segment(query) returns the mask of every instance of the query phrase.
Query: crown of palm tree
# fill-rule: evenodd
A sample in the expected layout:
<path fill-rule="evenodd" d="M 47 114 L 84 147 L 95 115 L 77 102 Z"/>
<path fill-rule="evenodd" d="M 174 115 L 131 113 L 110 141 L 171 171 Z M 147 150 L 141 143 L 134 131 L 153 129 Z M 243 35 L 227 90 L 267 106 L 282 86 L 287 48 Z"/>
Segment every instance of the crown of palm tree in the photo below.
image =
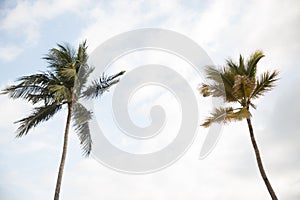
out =
<path fill-rule="evenodd" d="M 83 152 L 85 155 L 89 155 L 91 151 L 91 146 L 92 142 L 88 123 L 92 116 L 92 112 L 86 109 L 78 100 L 82 98 L 95 98 L 102 94 L 120 80 L 116 79 L 125 72 L 124 71 L 111 76 L 102 75 L 99 79 L 92 82 L 92 84 L 87 86 L 87 79 L 94 69 L 87 64 L 88 56 L 86 51 L 87 49 L 86 41 L 82 42 L 76 51 L 67 44 L 64 45 L 58 44 L 58 48 L 54 48 L 50 49 L 48 54 L 44 58 L 48 63 L 48 71 L 42 72 L 17 79 L 18 84 L 10 86 L 3 90 L 2 89 L 2 94 L 7 94 L 14 99 L 21 98 L 26 100 L 36 106 L 28 117 L 16 121 L 19 125 L 17 132 L 17 138 L 27 134 L 32 128 L 37 126 L 40 123 L 49 119 L 56 113 L 62 109 L 63 105 L 71 105 L 73 109 L 72 115 L 74 128 L 78 135 L 81 143 Z"/>
<path fill-rule="evenodd" d="M 234 120 L 242 120 L 251 116 L 249 109 L 250 106 L 256 109 L 256 107 L 252 102 L 252 100 L 258 98 L 274 87 L 274 83 L 277 79 L 278 71 L 269 72 L 268 70 L 259 77 L 256 76 L 257 68 L 257 64 L 264 55 L 262 51 L 258 50 L 251 55 L 249 59 L 245 62 L 243 57 L 240 55 L 238 64 L 230 59 L 226 60 L 226 65 L 222 68 L 217 68 L 214 66 L 208 66 L 206 70 L 208 82 L 203 84 L 199 89 L 200 93 L 205 97 L 208 96 L 219 97 L 223 98 L 226 103 L 238 103 L 239 107 L 235 108 L 230 106 L 226 107 L 215 108 L 214 112 L 205 121 L 201 126 L 207 127 L 216 122 L 221 123 L 221 122 L 225 123 Z"/>

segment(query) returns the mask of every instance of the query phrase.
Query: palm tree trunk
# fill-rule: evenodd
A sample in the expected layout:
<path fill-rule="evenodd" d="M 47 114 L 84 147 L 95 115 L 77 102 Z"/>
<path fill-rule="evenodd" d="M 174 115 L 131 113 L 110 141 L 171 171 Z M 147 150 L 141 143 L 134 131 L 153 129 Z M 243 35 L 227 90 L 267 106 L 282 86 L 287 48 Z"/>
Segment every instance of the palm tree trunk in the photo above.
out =
<path fill-rule="evenodd" d="M 253 130 L 252 125 L 250 118 L 247 118 L 247 122 L 250 134 L 253 147 L 255 152 L 256 158 L 260 173 L 268 190 L 270 195 L 272 198 L 272 200 L 278 200 L 278 199 L 268 179 L 263 166 L 261 158 L 257 144 L 255 139 Z"/>
<path fill-rule="evenodd" d="M 55 193 L 54 200 L 59 200 L 60 191 L 62 179 L 65 162 L 67 153 L 68 137 L 69 133 L 69 129 L 71 120 L 72 110 L 72 103 L 69 103 L 68 106 L 68 112 L 67 119 L 64 136 L 63 150 L 61 159 L 59 169 L 56 186 L 55 191 Z"/>

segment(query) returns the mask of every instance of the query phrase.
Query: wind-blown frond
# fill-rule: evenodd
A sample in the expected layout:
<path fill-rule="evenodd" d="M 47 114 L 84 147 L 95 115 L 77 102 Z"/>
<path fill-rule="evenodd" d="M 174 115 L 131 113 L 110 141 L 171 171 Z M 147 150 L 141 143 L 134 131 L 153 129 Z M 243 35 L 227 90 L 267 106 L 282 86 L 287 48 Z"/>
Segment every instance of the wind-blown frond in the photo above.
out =
<path fill-rule="evenodd" d="M 200 93 L 205 97 L 210 96 L 217 97 L 221 97 L 226 98 L 226 94 L 224 86 L 219 84 L 209 84 L 211 85 L 206 84 L 202 84 L 200 88 L 199 89 Z"/>
<path fill-rule="evenodd" d="M 243 74 L 244 74 L 246 70 L 245 67 L 244 60 L 242 56 L 243 55 L 240 55 L 239 62 L 238 70 L 238 74 L 242 75 Z"/>
<path fill-rule="evenodd" d="M 251 113 L 249 112 L 247 108 L 243 107 L 236 110 L 239 110 L 237 111 L 228 113 L 226 117 L 227 117 L 227 120 L 232 121 L 230 120 L 240 121 L 244 119 L 250 118 L 251 117 Z"/>
<path fill-rule="evenodd" d="M 75 98 L 79 98 L 81 95 L 84 89 L 85 87 L 86 89 L 86 85 L 88 78 L 90 75 L 94 70 L 94 68 L 92 68 L 87 65 L 82 65 L 79 69 L 79 70 L 77 74 L 77 78 L 75 82 L 74 89 L 74 94 Z"/>
<path fill-rule="evenodd" d="M 229 69 L 231 73 L 238 74 L 239 72 L 239 68 L 237 64 L 231 59 L 227 59 L 226 61 L 226 65 Z"/>
<path fill-rule="evenodd" d="M 10 86 L 1 91 L 2 94 L 8 94 L 10 98 L 17 99 L 17 98 L 21 98 L 26 100 L 34 104 L 39 102 L 42 101 L 46 104 L 52 103 L 54 100 L 52 95 L 49 90 L 48 86 L 56 82 L 55 76 L 49 72 L 45 72 L 41 73 L 28 76 L 24 76 L 18 79 L 19 83 L 20 84 Z"/>
<path fill-rule="evenodd" d="M 233 112 L 233 108 L 232 107 L 228 107 L 226 108 L 215 108 L 214 112 L 213 113 L 212 112 L 210 117 L 206 118 L 205 122 L 201 124 L 201 126 L 208 127 L 213 123 L 217 122 L 218 123 L 225 123 L 229 120 L 228 119 L 227 115 Z"/>
<path fill-rule="evenodd" d="M 264 94 L 265 93 L 272 89 L 275 85 L 274 84 L 278 79 L 279 72 L 277 71 L 273 71 L 272 73 L 268 71 L 264 73 L 263 73 L 259 79 L 257 80 L 255 89 L 254 90 L 251 96 L 251 98 L 258 98 L 259 96 L 263 96 Z"/>
<path fill-rule="evenodd" d="M 81 64 L 87 63 L 88 57 L 87 51 L 86 40 L 83 43 L 79 44 L 79 45 L 76 57 L 77 62 L 79 62 Z"/>
<path fill-rule="evenodd" d="M 221 76 L 222 72 L 222 71 L 213 66 L 207 66 L 205 69 L 207 79 L 215 82 L 221 84 L 223 84 L 223 80 Z"/>
<path fill-rule="evenodd" d="M 86 109 L 82 104 L 78 103 L 77 103 L 73 105 L 73 114 L 72 116 L 74 121 L 73 125 L 78 136 L 80 140 L 80 143 L 82 147 L 83 153 L 86 157 L 87 156 L 90 154 L 92 147 L 92 139 L 90 134 L 89 121 L 92 117 L 92 112 Z"/>
<path fill-rule="evenodd" d="M 76 68 L 75 70 L 76 64 L 75 51 L 70 45 L 66 44 L 65 45 L 57 44 L 58 48 L 54 48 L 50 49 L 48 54 L 44 57 L 42 58 L 44 59 L 49 63 L 48 68 L 50 68 L 53 73 L 55 73 L 58 78 L 66 87 L 70 88 L 74 86 L 74 83 L 76 75 Z"/>
<path fill-rule="evenodd" d="M 201 124 L 201 126 L 208 127 L 213 123 L 226 123 L 232 121 L 239 121 L 251 117 L 251 113 L 249 112 L 247 108 L 241 107 L 243 108 L 233 109 L 232 107 L 229 107 L 225 108 L 216 108 L 212 114 L 211 112 L 211 116 L 207 118 L 203 124 Z M 237 110 L 239 111 L 234 111 Z"/>
<path fill-rule="evenodd" d="M 17 137 L 20 137 L 27 134 L 30 129 L 36 126 L 40 123 L 48 120 L 57 112 L 62 108 L 62 105 L 60 104 L 58 105 L 55 103 L 52 104 L 34 108 L 32 114 L 27 117 L 22 119 L 15 122 L 16 123 L 20 124 L 20 125 L 17 130 Z"/>
<path fill-rule="evenodd" d="M 260 50 L 258 50 L 254 52 L 250 57 L 250 58 L 247 63 L 247 67 L 246 72 L 247 76 L 251 79 L 254 79 L 256 75 L 257 68 L 257 64 L 261 58 L 265 57 L 264 56 L 263 52 Z"/>
<path fill-rule="evenodd" d="M 110 87 L 119 82 L 119 78 L 118 80 L 117 78 L 125 73 L 125 71 L 122 71 L 112 76 L 108 76 L 102 75 L 98 80 L 94 80 L 89 87 L 87 87 L 85 91 L 82 94 L 84 98 L 95 98 L 102 95 L 105 91 L 107 91 Z"/>
<path fill-rule="evenodd" d="M 232 93 L 232 88 L 234 84 L 234 74 L 233 74 L 224 68 L 222 69 L 218 69 L 213 66 L 207 66 L 205 69 L 207 76 L 208 83 L 207 84 L 203 84 L 199 89 L 200 93 L 205 97 L 205 96 L 209 96 L 211 95 L 215 97 L 221 97 L 225 99 L 227 101 L 233 102 L 237 101 L 237 100 Z M 230 60 L 227 62 L 232 62 L 233 71 L 235 71 L 235 64 L 231 61 Z"/>
<path fill-rule="evenodd" d="M 49 50 L 49 52 L 43 59 L 47 60 L 50 65 L 48 67 L 52 68 L 54 70 L 58 70 L 63 67 L 73 62 L 75 54 L 74 48 L 73 50 L 70 46 L 71 45 L 65 44 L 66 45 L 57 44 L 58 48 L 53 48 Z"/>

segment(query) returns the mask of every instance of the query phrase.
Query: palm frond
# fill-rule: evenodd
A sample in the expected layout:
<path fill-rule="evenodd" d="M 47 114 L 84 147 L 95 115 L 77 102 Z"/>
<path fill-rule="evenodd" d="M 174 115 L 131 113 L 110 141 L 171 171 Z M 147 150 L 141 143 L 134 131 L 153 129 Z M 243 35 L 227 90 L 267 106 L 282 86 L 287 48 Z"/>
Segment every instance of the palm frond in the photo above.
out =
<path fill-rule="evenodd" d="M 80 62 L 80 66 L 86 63 L 87 63 L 88 57 L 87 51 L 87 47 L 86 40 L 81 43 L 79 45 L 77 52 L 76 59 L 79 64 Z"/>
<path fill-rule="evenodd" d="M 234 120 L 235 121 L 239 121 L 251 117 L 251 113 L 249 112 L 247 108 L 243 107 L 242 108 L 234 109 L 231 107 L 227 107 L 225 108 L 216 108 L 212 114 L 211 112 L 211 116 L 209 116 L 201 126 L 208 127 L 213 123 L 222 123 L 226 124 L 226 123 Z M 234 111 L 237 110 L 239 111 Z"/>
<path fill-rule="evenodd" d="M 263 96 L 264 94 L 265 93 L 270 90 L 275 86 L 275 83 L 278 79 L 279 72 L 275 70 L 272 73 L 268 71 L 262 74 L 260 78 L 257 80 L 255 88 L 252 94 L 251 93 L 251 98 L 258 98 L 259 96 Z"/>
<path fill-rule="evenodd" d="M 57 112 L 62 108 L 62 105 L 60 104 L 58 105 L 55 103 L 52 104 L 34 108 L 32 114 L 27 117 L 17 121 L 14 123 L 19 123 L 20 125 L 17 130 L 17 137 L 20 137 L 27 134 L 29 130 L 36 126 L 40 123 L 49 119 Z"/>
<path fill-rule="evenodd" d="M 24 76 L 16 80 L 20 82 L 20 83 L 8 87 L 1 91 L 2 94 L 8 94 L 10 98 L 17 99 L 17 98 L 21 98 L 26 100 L 34 104 L 43 101 L 47 104 L 53 102 L 53 97 L 50 92 L 48 86 L 50 84 L 54 82 L 56 82 L 51 73 L 47 72 L 42 72 L 44 73 L 40 73 L 28 76 Z"/>
<path fill-rule="evenodd" d="M 77 71 L 77 75 L 74 87 L 74 94 L 76 98 L 79 98 L 81 96 L 82 92 L 86 86 L 86 85 L 88 78 L 90 75 L 94 70 L 95 69 L 90 67 L 86 64 L 80 67 L 78 73 Z"/>
<path fill-rule="evenodd" d="M 205 68 L 206 76 L 207 79 L 220 84 L 223 84 L 223 81 L 221 76 L 222 72 L 223 71 L 218 69 L 214 66 L 208 66 Z"/>
<path fill-rule="evenodd" d="M 222 98 L 226 99 L 226 94 L 224 86 L 216 83 L 212 84 L 202 84 L 200 88 L 199 87 L 199 92 L 205 97 L 209 96 L 218 97 L 224 97 Z"/>
<path fill-rule="evenodd" d="M 224 108 L 220 107 L 222 108 L 215 108 L 214 112 L 213 113 L 212 112 L 210 117 L 206 118 L 205 122 L 201 124 L 201 126 L 208 127 L 213 123 L 226 123 L 228 120 L 227 115 L 233 112 L 233 108 L 231 107 Z"/>
<path fill-rule="evenodd" d="M 91 85 L 87 87 L 83 93 L 82 93 L 84 98 L 95 98 L 102 95 L 105 91 L 107 91 L 110 87 L 119 82 L 119 78 L 118 80 L 117 78 L 125 73 L 125 71 L 123 71 L 111 76 L 107 76 L 103 74 L 98 80 L 94 80 L 91 84 Z"/>
<path fill-rule="evenodd" d="M 76 132 L 80 140 L 80 143 L 82 147 L 83 153 L 86 157 L 87 156 L 90 154 L 92 147 L 92 140 L 90 132 L 89 124 L 89 120 L 93 119 L 92 118 L 92 112 L 86 109 L 82 104 L 78 103 L 77 103 L 73 105 L 73 110 L 72 115 L 74 122 L 73 126 L 74 126 Z"/>
<path fill-rule="evenodd" d="M 240 73 L 239 72 L 239 68 L 237 64 L 231 59 L 227 59 L 226 62 L 226 67 L 228 67 L 231 73 L 236 74 Z"/>
<path fill-rule="evenodd" d="M 74 84 L 75 77 L 76 73 L 75 74 L 76 70 L 73 70 L 76 66 L 75 50 L 69 45 L 67 44 L 61 45 L 63 44 L 57 44 L 58 48 L 54 48 L 50 49 L 48 54 L 42 58 L 48 62 L 48 68 L 50 68 L 56 75 L 60 80 L 70 86 L 67 87 L 72 87 Z"/>
<path fill-rule="evenodd" d="M 238 73 L 239 75 L 243 75 L 245 72 L 246 71 L 243 57 L 242 56 L 241 54 L 239 60 Z"/>
<path fill-rule="evenodd" d="M 231 73 L 233 72 L 227 70 L 227 68 L 219 69 L 213 66 L 207 66 L 205 69 L 207 76 L 208 82 L 207 84 L 203 84 L 199 89 L 200 93 L 205 97 L 205 96 L 209 96 L 211 95 L 215 97 L 222 97 L 227 101 L 232 102 L 236 102 L 237 100 L 232 93 L 232 88 L 234 84 L 234 79 L 235 73 Z M 232 63 L 233 71 L 235 71 L 237 66 L 233 66 L 236 64 Z M 229 63 L 232 61 L 228 61 Z"/>
<path fill-rule="evenodd" d="M 249 118 L 251 117 L 251 113 L 249 112 L 247 108 L 243 107 L 244 108 L 239 108 L 238 111 L 234 112 L 231 112 L 226 115 L 228 116 L 226 116 L 229 121 L 233 120 L 238 121 L 240 121 L 244 119 Z"/>
<path fill-rule="evenodd" d="M 256 75 L 257 68 L 257 64 L 260 60 L 260 59 L 264 57 L 264 55 L 262 51 L 260 50 L 255 51 L 253 54 L 252 54 L 247 62 L 247 67 L 246 71 L 247 75 L 250 79 L 254 79 Z"/>

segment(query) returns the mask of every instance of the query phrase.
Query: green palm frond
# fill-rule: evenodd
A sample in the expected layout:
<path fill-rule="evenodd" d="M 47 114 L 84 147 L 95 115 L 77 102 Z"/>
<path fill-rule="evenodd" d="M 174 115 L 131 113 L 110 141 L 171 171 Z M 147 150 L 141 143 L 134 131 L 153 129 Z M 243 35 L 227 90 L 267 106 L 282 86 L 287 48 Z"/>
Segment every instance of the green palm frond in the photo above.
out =
<path fill-rule="evenodd" d="M 222 72 L 222 71 L 218 69 L 214 66 L 207 66 L 206 68 L 205 66 L 205 71 L 207 79 L 220 84 L 223 84 L 223 80 L 221 76 Z"/>
<path fill-rule="evenodd" d="M 208 83 L 206 84 L 202 84 L 202 85 L 199 89 L 200 93 L 205 97 L 205 96 L 209 96 L 211 95 L 215 97 L 221 97 L 228 101 L 232 102 L 236 102 L 237 100 L 232 93 L 232 88 L 234 84 L 234 74 L 230 72 L 225 68 L 221 69 L 217 69 L 216 67 L 212 66 L 207 66 L 205 69 L 207 76 Z M 233 65 L 234 70 L 235 72 L 235 68 Z"/>
<path fill-rule="evenodd" d="M 98 80 L 94 80 L 86 89 L 83 93 L 82 92 L 84 98 L 95 98 L 102 95 L 105 91 L 107 91 L 110 87 L 119 82 L 119 78 L 118 80 L 117 78 L 125 73 L 125 71 L 123 71 L 111 76 L 107 76 L 103 74 Z"/>
<path fill-rule="evenodd" d="M 238 70 L 238 74 L 243 75 L 245 72 L 246 71 L 243 57 L 241 56 L 243 55 L 240 55 L 239 62 Z"/>
<path fill-rule="evenodd" d="M 8 94 L 10 98 L 17 99 L 17 98 L 21 98 L 26 100 L 34 104 L 35 104 L 43 100 L 45 104 L 48 104 L 54 101 L 53 97 L 50 92 L 48 86 L 48 85 L 53 83 L 57 81 L 53 78 L 53 74 L 52 74 L 48 72 L 44 72 L 42 73 L 36 74 L 28 76 L 24 76 L 16 80 L 21 83 L 18 83 L 20 84 L 10 86 L 1 91 L 2 94 Z"/>
<path fill-rule="evenodd" d="M 69 63 L 72 63 L 74 59 L 75 54 L 75 50 L 68 44 L 63 44 L 65 45 L 59 44 L 57 44 L 58 48 L 51 48 L 47 56 L 43 57 L 49 62 L 50 66 L 48 67 L 53 67 L 55 71 L 56 70 L 61 67 L 63 67 Z"/>
<path fill-rule="evenodd" d="M 234 74 L 238 74 L 239 72 L 239 68 L 237 64 L 231 59 L 227 59 L 226 62 L 226 67 L 228 67 L 229 71 Z M 228 71 L 227 68 L 226 71 Z"/>
<path fill-rule="evenodd" d="M 83 90 L 87 87 L 86 85 L 88 78 L 90 75 L 94 70 L 94 68 L 92 68 L 87 65 L 82 65 L 77 73 L 77 76 L 75 81 L 74 90 L 74 96 L 77 100 L 82 94 Z"/>
<path fill-rule="evenodd" d="M 264 93 L 265 93 L 270 90 L 275 86 L 275 83 L 278 79 L 279 72 L 277 71 L 273 71 L 272 73 L 268 71 L 264 73 L 263 73 L 259 79 L 257 80 L 255 89 L 254 90 L 251 96 L 251 98 L 257 98 L 264 95 Z"/>
<path fill-rule="evenodd" d="M 27 134 L 29 130 L 36 126 L 40 123 L 48 120 L 49 119 L 62 108 L 62 105 L 58 105 L 55 103 L 52 104 L 34 108 L 32 114 L 27 117 L 22 119 L 15 122 L 16 123 L 20 124 L 20 125 L 17 130 L 17 137 L 20 137 Z"/>
<path fill-rule="evenodd" d="M 264 55 L 262 51 L 260 50 L 255 51 L 252 55 L 251 55 L 249 60 L 247 62 L 247 67 L 246 72 L 247 76 L 251 79 L 255 79 L 256 74 L 257 70 L 257 64 L 260 60 L 260 59 L 264 57 Z"/>
<path fill-rule="evenodd" d="M 87 62 L 88 59 L 87 48 L 86 40 L 80 44 L 79 45 L 76 57 L 76 59 L 78 62 L 78 63 L 82 64 Z"/>
<path fill-rule="evenodd" d="M 58 48 L 53 48 L 49 50 L 48 54 L 44 57 L 42 58 L 44 59 L 49 63 L 48 68 L 50 68 L 62 82 L 67 84 L 69 86 L 67 87 L 72 87 L 74 83 L 75 78 L 75 74 L 73 69 L 75 69 L 76 65 L 75 51 L 70 45 L 66 44 L 65 45 L 57 44 Z"/>
<path fill-rule="evenodd" d="M 77 103 L 73 105 L 73 111 L 72 116 L 74 121 L 73 125 L 75 129 L 80 140 L 80 143 L 82 147 L 83 153 L 86 157 L 87 156 L 90 154 L 92 147 L 92 139 L 90 134 L 89 121 L 90 120 L 92 119 L 92 112 L 86 109 L 82 104 L 78 103 Z"/>

